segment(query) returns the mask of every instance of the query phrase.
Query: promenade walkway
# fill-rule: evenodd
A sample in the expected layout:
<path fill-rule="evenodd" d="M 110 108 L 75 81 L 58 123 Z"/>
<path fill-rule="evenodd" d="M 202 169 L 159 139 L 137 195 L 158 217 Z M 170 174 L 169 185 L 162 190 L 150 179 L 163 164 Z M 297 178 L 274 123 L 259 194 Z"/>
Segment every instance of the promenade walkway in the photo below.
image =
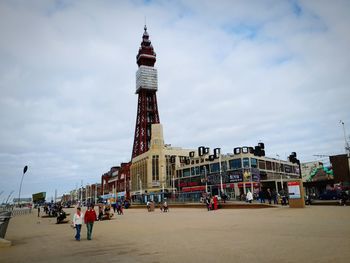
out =
<path fill-rule="evenodd" d="M 35 213 L 16 217 L 11 220 L 6 238 L 12 241 L 13 246 L 0 249 L 0 263 L 8 263 L 33 262 L 37 263 L 52 262 L 97 262 L 101 263 L 116 262 L 255 262 L 263 263 L 284 262 L 349 262 L 350 254 L 350 207 L 326 206 L 311 206 L 304 209 L 293 209 L 286 207 L 278 207 L 271 209 L 225 209 L 209 212 L 204 209 L 182 208 L 170 208 L 170 213 L 161 213 L 158 208 L 155 212 L 148 212 L 144 209 L 126 209 L 123 216 L 119 216 L 109 221 L 96 222 L 92 241 L 86 240 L 86 229 L 84 225 L 82 233 L 82 241 L 78 242 L 74 240 L 74 230 L 67 224 L 57 225 L 54 218 L 37 218 Z M 73 209 L 67 209 L 71 214 Z"/>

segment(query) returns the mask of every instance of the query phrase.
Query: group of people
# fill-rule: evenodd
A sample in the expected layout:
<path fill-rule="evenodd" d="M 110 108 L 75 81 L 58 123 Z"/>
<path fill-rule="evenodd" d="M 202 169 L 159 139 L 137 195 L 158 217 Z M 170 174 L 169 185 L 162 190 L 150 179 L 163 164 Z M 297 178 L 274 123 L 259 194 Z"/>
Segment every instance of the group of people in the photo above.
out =
<path fill-rule="evenodd" d="M 98 215 L 97 219 L 98 221 L 107 220 L 111 219 L 114 215 L 115 211 L 117 210 L 118 215 L 124 214 L 121 206 L 112 205 L 113 210 L 110 205 L 104 205 L 106 206 L 100 205 L 98 207 Z"/>
<path fill-rule="evenodd" d="M 204 200 L 206 207 L 208 211 L 213 210 L 217 210 L 218 208 L 218 198 L 215 194 L 215 196 L 211 196 L 207 195 Z"/>
<path fill-rule="evenodd" d="M 280 198 L 280 203 L 283 205 L 287 205 L 288 201 L 288 194 L 283 188 L 278 194 L 277 191 L 273 189 L 268 188 L 266 189 L 261 189 L 260 191 L 253 193 L 248 189 L 246 194 L 242 193 L 241 192 L 240 199 L 240 200 L 244 200 L 249 203 L 252 203 L 253 200 L 256 199 L 261 203 L 265 203 L 266 201 L 270 204 L 278 204 Z"/>
<path fill-rule="evenodd" d="M 278 195 L 276 191 L 277 190 L 272 190 L 272 192 L 270 188 L 266 188 L 268 189 L 261 189 L 258 194 L 258 198 L 260 201 L 260 203 L 265 203 L 265 200 L 267 200 L 269 204 L 272 204 L 272 200 L 274 204 L 278 204 Z"/>
<path fill-rule="evenodd" d="M 164 212 L 169 212 L 169 207 L 167 202 L 165 198 L 163 202 L 158 204 L 161 211 Z M 147 210 L 149 212 L 153 212 L 155 208 L 155 204 L 154 201 L 150 200 L 148 200 L 146 204 Z"/>
<path fill-rule="evenodd" d="M 97 219 L 97 215 L 94 209 L 94 205 L 92 204 L 90 205 L 89 205 L 85 213 L 85 214 L 82 212 L 80 207 L 77 207 L 75 214 L 74 213 L 72 224 L 76 231 L 75 239 L 80 242 L 81 236 L 81 230 L 83 222 L 86 224 L 87 230 L 87 240 L 91 240 L 92 238 L 92 232 L 94 223 Z"/>

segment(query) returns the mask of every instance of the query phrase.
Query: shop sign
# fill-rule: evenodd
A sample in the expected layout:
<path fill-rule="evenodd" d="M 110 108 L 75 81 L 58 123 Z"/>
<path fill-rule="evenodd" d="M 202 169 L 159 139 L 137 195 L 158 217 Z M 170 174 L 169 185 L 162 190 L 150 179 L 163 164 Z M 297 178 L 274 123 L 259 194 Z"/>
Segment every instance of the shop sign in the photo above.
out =
<path fill-rule="evenodd" d="M 243 177 L 241 173 L 242 172 L 232 172 L 234 173 L 230 173 L 229 176 L 229 182 L 233 183 L 237 182 L 241 182 L 243 181 Z"/>
<path fill-rule="evenodd" d="M 187 185 L 187 183 L 185 182 L 180 182 L 179 186 L 182 187 L 186 187 Z"/>
<path fill-rule="evenodd" d="M 300 187 L 300 186 L 299 182 L 288 182 L 288 186 L 289 198 L 292 199 L 297 199 L 301 198 Z"/>
<path fill-rule="evenodd" d="M 160 186 L 160 182 L 158 181 L 152 181 L 152 186 L 155 187 L 159 187 Z"/>

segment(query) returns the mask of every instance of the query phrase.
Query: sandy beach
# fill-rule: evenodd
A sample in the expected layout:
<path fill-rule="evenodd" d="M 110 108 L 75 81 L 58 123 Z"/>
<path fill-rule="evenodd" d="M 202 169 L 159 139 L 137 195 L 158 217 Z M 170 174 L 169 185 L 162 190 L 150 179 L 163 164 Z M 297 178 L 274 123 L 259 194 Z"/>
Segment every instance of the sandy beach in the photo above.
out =
<path fill-rule="evenodd" d="M 86 240 L 86 226 L 82 230 L 82 238 L 80 242 L 74 240 L 74 231 L 69 224 L 55 224 L 55 218 L 38 218 L 36 213 L 15 217 L 11 219 L 5 239 L 12 241 L 12 247 L 0 248 L 0 262 L 8 263 L 15 262 L 92 262 L 96 263 L 121 262 L 278 262 L 350 262 L 350 207 L 326 206 L 311 206 L 304 209 L 292 209 L 284 207 L 268 209 L 228 209 L 208 212 L 204 209 L 182 208 L 170 209 L 170 213 L 163 213 L 158 210 L 151 212 L 141 209 L 132 209 L 124 210 L 124 215 L 115 217 L 109 221 L 95 222 L 92 241 Z M 73 213 L 74 209 L 66 209 L 68 213 Z"/>

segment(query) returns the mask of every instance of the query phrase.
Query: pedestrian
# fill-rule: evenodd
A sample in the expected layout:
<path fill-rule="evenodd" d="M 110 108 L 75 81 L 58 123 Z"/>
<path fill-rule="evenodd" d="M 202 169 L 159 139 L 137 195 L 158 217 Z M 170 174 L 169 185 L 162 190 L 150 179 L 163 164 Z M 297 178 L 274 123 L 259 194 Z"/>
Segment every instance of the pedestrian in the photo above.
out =
<path fill-rule="evenodd" d="M 340 205 L 345 206 L 346 206 L 346 202 L 348 198 L 347 193 L 343 190 L 342 192 L 341 190 L 340 199 Z"/>
<path fill-rule="evenodd" d="M 118 215 L 123 215 L 123 210 L 122 203 L 118 203 L 117 208 Z"/>
<path fill-rule="evenodd" d="M 97 206 L 99 207 L 98 221 L 102 221 L 103 219 L 103 209 L 102 205 Z"/>
<path fill-rule="evenodd" d="M 287 195 L 285 190 L 283 189 L 280 191 L 281 203 L 282 206 L 287 205 Z"/>
<path fill-rule="evenodd" d="M 166 200 L 164 200 L 163 205 L 163 212 L 169 212 L 168 205 Z"/>
<path fill-rule="evenodd" d="M 277 193 L 275 189 L 272 191 L 272 198 L 274 202 L 274 204 L 278 204 L 277 196 L 278 198 Z"/>
<path fill-rule="evenodd" d="M 152 211 L 151 210 L 150 201 L 147 201 L 146 205 L 147 207 L 148 212 Z"/>
<path fill-rule="evenodd" d="M 38 217 L 40 217 L 40 206 L 38 204 Z"/>
<path fill-rule="evenodd" d="M 73 228 L 77 229 L 76 230 L 75 240 L 80 241 L 80 237 L 81 229 L 83 221 L 83 217 L 84 217 L 83 213 L 81 212 L 81 208 L 79 207 L 77 207 L 77 210 L 73 217 Z"/>
<path fill-rule="evenodd" d="M 272 198 L 272 196 L 270 188 L 268 188 L 266 194 L 266 196 L 268 200 L 269 204 L 271 204 Z"/>
<path fill-rule="evenodd" d="M 84 221 L 87 227 L 87 239 L 90 240 L 92 239 L 92 233 L 94 222 L 95 221 L 97 217 L 96 213 L 94 209 L 94 205 L 91 205 L 87 208 L 89 209 L 85 212 Z"/>
<path fill-rule="evenodd" d="M 205 203 L 208 211 L 210 211 L 210 198 L 207 196 L 205 199 Z"/>
<path fill-rule="evenodd" d="M 262 189 L 259 191 L 259 195 L 260 203 L 265 203 L 265 194 L 263 190 Z"/>
<path fill-rule="evenodd" d="M 246 197 L 247 198 L 247 202 L 252 203 L 253 197 L 252 191 L 251 193 L 248 189 L 248 191 Z"/>
<path fill-rule="evenodd" d="M 214 211 L 215 210 L 219 209 L 218 208 L 218 198 L 216 194 L 213 198 Z"/>

